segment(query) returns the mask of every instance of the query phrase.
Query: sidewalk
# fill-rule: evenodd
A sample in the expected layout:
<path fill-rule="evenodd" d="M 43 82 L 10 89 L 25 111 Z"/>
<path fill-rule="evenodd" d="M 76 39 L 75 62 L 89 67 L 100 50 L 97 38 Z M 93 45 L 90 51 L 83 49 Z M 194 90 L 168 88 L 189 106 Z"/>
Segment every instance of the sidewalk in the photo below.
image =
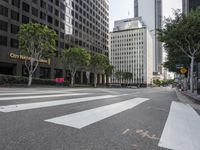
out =
<path fill-rule="evenodd" d="M 196 94 L 192 95 L 192 93 L 190 96 L 188 92 L 184 91 L 185 92 L 177 90 L 176 89 L 176 93 L 179 100 L 184 103 L 187 104 L 191 105 L 193 108 L 200 111 L 200 100 L 198 100 L 200 99 L 196 100 L 194 99 L 195 95 Z M 199 96 L 197 97 L 199 98 Z"/>
<path fill-rule="evenodd" d="M 200 104 L 200 95 L 196 94 L 197 93 L 192 93 L 189 91 L 181 91 L 182 95 L 183 94 L 194 101 L 196 103 Z"/>

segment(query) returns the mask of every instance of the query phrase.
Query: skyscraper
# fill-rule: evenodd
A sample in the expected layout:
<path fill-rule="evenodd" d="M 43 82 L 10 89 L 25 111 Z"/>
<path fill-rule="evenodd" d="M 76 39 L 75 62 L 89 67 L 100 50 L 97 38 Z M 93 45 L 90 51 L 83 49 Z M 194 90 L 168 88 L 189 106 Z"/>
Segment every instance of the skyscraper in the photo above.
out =
<path fill-rule="evenodd" d="M 200 0 L 182 0 L 182 8 L 184 13 L 186 13 L 193 9 L 195 9 L 199 7 L 200 7 Z"/>
<path fill-rule="evenodd" d="M 110 41 L 109 58 L 111 63 L 114 67 L 114 71 L 115 73 L 119 71 L 124 72 L 129 72 L 133 74 L 132 79 L 128 80 L 129 85 L 130 84 L 139 85 L 143 85 L 145 86 L 151 84 L 152 79 L 153 65 L 152 61 L 153 53 L 152 55 L 153 47 L 153 41 L 151 35 L 145 25 L 144 27 L 142 21 L 141 23 L 141 18 L 128 18 L 130 19 L 126 19 L 115 21 L 113 32 L 110 33 Z M 111 82 L 114 83 L 120 83 L 119 78 L 118 80 L 114 74 L 113 74 L 111 78 Z"/>
<path fill-rule="evenodd" d="M 0 0 L 0 74 L 14 75 L 23 76 L 27 76 L 26 68 L 23 61 L 21 59 L 17 59 L 20 55 L 19 56 L 20 51 L 19 51 L 17 34 L 19 30 L 19 25 L 31 22 L 43 24 L 54 30 L 58 35 L 56 43 L 57 49 L 57 55 L 52 59 L 50 64 L 44 63 L 39 66 L 36 72 L 35 77 L 40 78 L 49 78 L 64 77 L 68 74 L 69 70 L 64 70 L 59 59 L 58 54 L 60 54 L 64 48 L 75 47 L 82 47 L 93 53 L 100 53 L 108 55 L 108 44 L 109 22 L 109 17 L 108 13 L 109 9 L 109 1 L 107 0 L 38 0 Z M 80 79 L 80 73 L 82 78 L 85 77 L 85 72 L 79 72 L 76 79 Z"/>
<path fill-rule="evenodd" d="M 156 29 L 158 29 L 162 27 L 162 0 L 134 0 L 134 16 L 137 17 L 142 17 L 142 19 L 144 23 L 150 31 L 153 38 L 154 44 L 154 61 L 153 59 L 154 65 L 154 72 L 158 72 L 162 73 L 162 59 L 163 55 L 162 48 L 162 44 L 158 41 L 157 36 Z"/>

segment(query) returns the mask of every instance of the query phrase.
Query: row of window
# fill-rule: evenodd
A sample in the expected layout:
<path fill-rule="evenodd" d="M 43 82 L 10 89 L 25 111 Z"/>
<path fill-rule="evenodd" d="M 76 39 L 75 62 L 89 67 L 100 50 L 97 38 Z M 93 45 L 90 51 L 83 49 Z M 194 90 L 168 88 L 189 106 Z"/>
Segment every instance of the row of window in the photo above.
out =
<path fill-rule="evenodd" d="M 45 13 L 41 11 L 40 12 L 40 18 L 43 20 L 47 20 L 48 23 L 53 24 L 53 18 Z M 16 21 L 19 21 L 20 15 L 19 13 L 13 10 L 11 10 L 11 14 L 10 18 Z M 5 6 L 0 5 L 0 15 L 2 15 L 8 17 L 8 8 L 4 7 Z M 59 25 L 60 23 L 60 27 L 63 29 L 65 29 L 65 24 L 62 22 L 58 23 L 60 22 L 56 19 L 54 19 L 54 25 L 58 27 L 59 27 Z M 29 21 L 29 17 L 28 17 L 24 15 L 22 15 L 22 23 L 28 23 Z M 38 11 L 36 8 L 32 7 L 32 14 L 37 17 L 38 17 L 39 12 Z"/>
<path fill-rule="evenodd" d="M 79 45 L 81 46 L 90 48 L 90 49 L 100 53 L 102 53 L 102 50 L 100 50 L 94 47 L 95 46 L 90 47 L 90 46 L 81 41 L 75 40 L 75 45 Z M 0 46 L 8 46 L 8 38 L 6 36 L 0 35 Z M 10 41 L 10 47 L 14 48 L 18 48 L 19 44 L 17 39 L 15 39 L 11 38 Z M 60 42 L 56 41 L 56 46 L 58 47 L 59 42 L 60 44 L 60 48 L 65 49 L 63 48 L 67 48 L 71 47 L 67 44 L 63 42 Z M 58 53 L 55 55 L 58 56 Z"/>
<path fill-rule="evenodd" d="M 0 30 L 2 30 L 6 32 L 8 32 L 8 23 L 4 21 L 0 20 Z M 10 26 L 10 33 L 17 34 L 19 30 L 19 26 L 12 24 Z"/>
<path fill-rule="evenodd" d="M 119 35 L 114 35 L 110 38 L 113 39 L 126 38 L 131 37 L 135 37 L 142 36 L 144 34 L 142 33 L 133 33 L 133 34 Z"/>
<path fill-rule="evenodd" d="M 8 40 L 9 39 L 5 36 L 0 35 L 0 45 L 3 46 L 7 46 Z M 19 44 L 18 40 L 16 39 L 11 38 L 10 41 L 10 47 L 14 48 L 18 48 Z"/>
<path fill-rule="evenodd" d="M 33 3 L 35 4 L 39 4 L 39 1 L 40 1 L 40 7 L 41 7 L 46 9 L 46 5 L 47 5 L 45 1 L 43 0 L 32 0 Z M 21 0 L 11 0 L 11 4 L 16 7 L 19 8 L 20 8 Z M 63 10 L 65 10 L 65 5 L 62 3 L 59 3 L 59 0 L 55 0 L 54 4 L 57 6 L 59 6 L 59 4 L 60 4 L 60 8 Z M 23 2 L 22 1 L 22 6 L 23 10 L 27 11 L 28 13 L 29 9 L 29 5 L 27 3 Z M 10 1 L 8 0 L 2 0 L 8 3 Z M 49 2 L 53 3 L 53 0 L 49 0 Z"/>

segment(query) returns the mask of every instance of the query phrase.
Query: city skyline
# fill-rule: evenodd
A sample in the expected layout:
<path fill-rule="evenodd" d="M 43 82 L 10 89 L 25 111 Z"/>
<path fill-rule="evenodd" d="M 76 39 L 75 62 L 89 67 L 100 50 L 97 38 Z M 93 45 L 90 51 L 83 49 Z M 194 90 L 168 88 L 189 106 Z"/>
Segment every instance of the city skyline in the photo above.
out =
<path fill-rule="evenodd" d="M 114 22 L 115 20 L 119 20 L 127 18 L 131 18 L 134 17 L 134 0 L 124 0 L 124 2 L 122 6 L 120 0 L 110 0 L 110 14 L 109 29 L 111 32 L 114 26 Z M 174 2 L 174 0 L 167 0 L 163 0 L 163 18 L 171 16 L 173 16 L 173 9 L 182 9 L 182 0 L 175 0 L 177 2 Z M 121 10 L 125 10 L 126 11 L 121 11 Z"/>

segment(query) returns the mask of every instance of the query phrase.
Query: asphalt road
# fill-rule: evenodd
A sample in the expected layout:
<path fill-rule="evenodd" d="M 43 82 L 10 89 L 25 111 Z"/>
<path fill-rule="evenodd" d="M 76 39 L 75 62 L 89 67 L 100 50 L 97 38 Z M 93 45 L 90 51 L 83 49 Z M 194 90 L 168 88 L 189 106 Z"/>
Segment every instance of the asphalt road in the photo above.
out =
<path fill-rule="evenodd" d="M 176 149 L 184 150 L 184 148 L 188 150 L 199 150 L 200 144 L 194 143 L 200 140 L 200 130 L 194 133 L 194 129 L 199 130 L 200 117 L 193 108 L 180 102 L 174 89 L 168 88 L 127 89 L 122 89 L 118 88 L 114 89 L 108 88 L 97 89 L 89 88 L 76 89 L 52 88 L 0 88 L 0 150 L 135 150 L 155 150 Z M 183 133 L 190 134 L 190 136 L 185 136 Z M 182 116 L 176 114 L 184 114 L 184 120 Z M 187 129 L 187 132 L 181 132 Z M 187 122 L 191 122 L 188 126 Z"/>

